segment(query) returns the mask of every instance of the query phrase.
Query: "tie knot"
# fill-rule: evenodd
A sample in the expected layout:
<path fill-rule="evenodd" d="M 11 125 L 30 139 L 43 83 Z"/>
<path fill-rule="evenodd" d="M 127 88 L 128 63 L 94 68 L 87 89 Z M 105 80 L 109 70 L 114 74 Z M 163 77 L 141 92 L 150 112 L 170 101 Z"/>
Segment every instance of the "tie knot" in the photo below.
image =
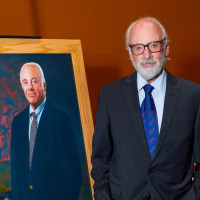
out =
<path fill-rule="evenodd" d="M 149 84 L 146 84 L 143 88 L 146 94 L 147 93 L 151 93 L 154 88 L 154 87 Z"/>
<path fill-rule="evenodd" d="M 35 121 L 36 119 L 37 121 L 37 116 L 35 112 L 32 112 L 31 115 Z"/>

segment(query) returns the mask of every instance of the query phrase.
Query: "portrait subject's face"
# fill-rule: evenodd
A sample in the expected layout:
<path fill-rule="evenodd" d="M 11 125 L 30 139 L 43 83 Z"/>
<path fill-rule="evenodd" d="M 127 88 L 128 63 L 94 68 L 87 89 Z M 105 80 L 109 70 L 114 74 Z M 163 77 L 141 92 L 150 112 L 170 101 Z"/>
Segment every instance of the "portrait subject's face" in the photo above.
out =
<path fill-rule="evenodd" d="M 38 68 L 34 65 L 27 65 L 22 69 L 21 74 L 21 78 L 22 88 L 24 92 L 26 98 L 34 110 L 36 110 L 38 106 L 42 103 L 44 99 L 46 94 L 45 95 L 46 87 L 46 83 L 43 83 L 42 85 L 42 79 L 41 74 Z"/>
<path fill-rule="evenodd" d="M 165 62 L 168 51 L 167 52 L 164 48 L 162 51 L 153 53 L 146 47 L 145 46 L 144 52 L 140 55 L 133 55 L 130 51 L 130 57 L 135 68 L 146 81 L 153 79 L 161 73 Z M 140 22 L 134 26 L 130 32 L 129 39 L 129 44 L 133 45 L 134 44 L 142 44 L 146 45 L 147 44 L 155 41 L 159 41 L 163 40 L 163 34 L 161 29 L 156 23 L 152 23 L 152 22 L 147 21 L 145 22 Z"/>

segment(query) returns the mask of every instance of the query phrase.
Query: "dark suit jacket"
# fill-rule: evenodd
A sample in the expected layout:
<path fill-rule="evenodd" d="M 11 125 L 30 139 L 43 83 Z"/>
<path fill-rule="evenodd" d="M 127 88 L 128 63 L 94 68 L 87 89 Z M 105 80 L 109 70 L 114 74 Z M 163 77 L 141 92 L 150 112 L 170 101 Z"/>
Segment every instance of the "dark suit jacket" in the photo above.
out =
<path fill-rule="evenodd" d="M 152 200 L 196 200 L 197 198 L 192 181 L 193 173 L 193 161 L 200 162 L 200 86 L 186 80 L 172 76 L 171 74 L 167 73 L 167 80 L 165 101 L 161 129 L 158 144 L 153 159 L 150 158 L 148 147 L 141 117 L 137 85 L 137 79 L 136 72 L 130 76 L 121 79 L 106 86 L 101 89 L 93 139 L 93 147 L 92 160 L 93 168 L 91 174 L 95 181 L 94 188 L 95 200 L 135 200 L 146 199 L 150 195 Z M 195 184 L 198 188 L 198 180 Z"/>
<path fill-rule="evenodd" d="M 67 200 L 78 200 L 79 198 L 80 190 L 82 182 L 82 173 L 75 136 L 69 116 L 52 105 L 46 102 L 39 124 L 36 137 L 32 162 L 32 170 L 29 169 L 29 138 L 28 134 L 29 130 L 29 106 L 22 112 L 16 116 L 12 124 L 11 149 L 11 170 L 12 192 L 12 196 L 13 200 L 54 200 L 58 199 Z M 31 184 L 33 188 L 30 189 Z"/>

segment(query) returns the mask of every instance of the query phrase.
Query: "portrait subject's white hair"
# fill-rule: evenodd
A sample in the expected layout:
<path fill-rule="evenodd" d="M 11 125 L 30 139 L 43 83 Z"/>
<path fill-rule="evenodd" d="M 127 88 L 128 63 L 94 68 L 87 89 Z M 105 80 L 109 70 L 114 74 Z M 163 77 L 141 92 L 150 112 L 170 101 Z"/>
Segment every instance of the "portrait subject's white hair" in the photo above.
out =
<path fill-rule="evenodd" d="M 43 71 L 40 65 L 34 62 L 27 62 L 29 63 L 25 63 L 21 68 L 20 73 L 20 82 L 22 85 L 21 74 L 21 73 L 24 67 L 30 65 L 36 66 L 39 70 L 41 75 L 42 86 L 43 84 L 44 86 L 45 81 L 46 83 Z"/>
<path fill-rule="evenodd" d="M 130 51 L 129 44 L 129 37 L 131 29 L 139 22 L 144 21 L 151 21 L 155 23 L 160 27 L 162 31 L 162 35 L 163 39 L 166 38 L 165 42 L 164 43 L 164 48 L 166 47 L 169 41 L 168 40 L 168 36 L 166 31 L 164 27 L 156 18 L 150 17 L 143 17 L 145 18 L 140 18 L 137 20 L 131 23 L 128 28 L 125 35 L 126 48 L 129 52 Z"/>

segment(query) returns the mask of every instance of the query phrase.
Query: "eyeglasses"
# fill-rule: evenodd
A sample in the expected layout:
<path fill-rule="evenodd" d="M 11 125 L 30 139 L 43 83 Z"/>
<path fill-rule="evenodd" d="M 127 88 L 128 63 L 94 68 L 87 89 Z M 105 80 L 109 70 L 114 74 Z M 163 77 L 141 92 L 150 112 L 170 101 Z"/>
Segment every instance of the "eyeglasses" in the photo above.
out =
<path fill-rule="evenodd" d="M 159 41 L 154 41 L 149 43 L 145 45 L 143 44 L 139 44 L 129 45 L 129 47 L 131 50 L 132 54 L 137 55 L 135 56 L 140 55 L 144 52 L 146 46 L 147 48 L 148 46 L 149 51 L 153 53 L 162 51 L 163 50 L 163 46 L 162 44 L 166 39 L 165 37 L 163 40 Z"/>

